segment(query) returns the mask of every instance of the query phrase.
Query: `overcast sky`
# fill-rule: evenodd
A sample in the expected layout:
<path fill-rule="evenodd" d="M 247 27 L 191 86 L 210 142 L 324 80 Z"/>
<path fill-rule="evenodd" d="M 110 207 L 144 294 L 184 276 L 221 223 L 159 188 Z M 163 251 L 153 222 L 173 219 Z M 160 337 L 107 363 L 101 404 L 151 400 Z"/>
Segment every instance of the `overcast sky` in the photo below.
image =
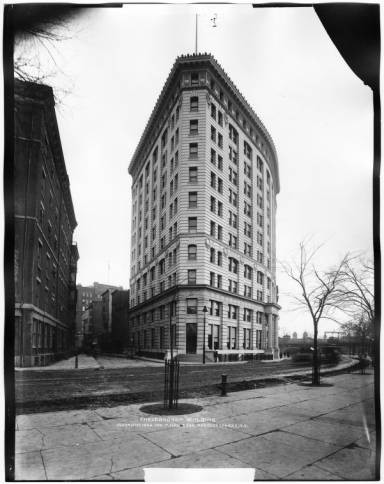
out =
<path fill-rule="evenodd" d="M 69 27 L 70 38 L 56 45 L 55 58 L 60 70 L 48 80 L 61 98 L 63 89 L 70 91 L 57 107 L 58 121 L 78 225 L 74 236 L 79 248 L 78 283 L 87 284 L 97 281 L 129 287 L 131 182 L 127 169 L 142 132 L 177 55 L 195 52 L 195 12 L 199 13 L 198 51 L 212 53 L 263 121 L 275 143 L 279 159 L 281 191 L 277 198 L 277 258 L 284 261 L 297 256 L 299 241 L 311 236 L 314 244 L 326 242 L 318 256 L 318 265 L 324 269 L 337 262 L 347 251 L 364 251 L 370 256 L 372 248 L 372 216 L 373 112 L 371 91 L 348 67 L 327 35 L 312 8 L 274 8 L 252 9 L 250 5 L 208 6 L 144 6 L 133 5 L 122 8 L 91 9 Z M 305 313 L 292 312 L 288 293 L 297 290 L 279 270 L 278 279 L 281 306 L 280 321 L 281 333 L 312 331 L 311 322 Z M 320 331 L 337 329 L 334 322 L 321 322 Z M 211 19 L 216 14 L 217 28 L 212 27 Z"/>

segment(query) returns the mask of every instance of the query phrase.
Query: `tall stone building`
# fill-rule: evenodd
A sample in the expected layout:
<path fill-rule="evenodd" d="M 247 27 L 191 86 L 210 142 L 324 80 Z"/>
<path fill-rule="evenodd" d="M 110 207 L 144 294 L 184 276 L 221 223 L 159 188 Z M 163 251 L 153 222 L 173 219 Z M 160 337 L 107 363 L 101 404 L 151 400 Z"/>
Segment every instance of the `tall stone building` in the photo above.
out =
<path fill-rule="evenodd" d="M 62 150 L 55 112 L 53 93 L 51 87 L 25 82 L 15 81 L 15 134 L 14 175 L 15 269 L 15 366 L 36 366 L 45 365 L 67 354 L 74 347 L 75 326 L 77 261 L 79 257 L 77 247 L 73 240 L 73 233 L 77 224 L 71 197 L 70 186 Z"/>
<path fill-rule="evenodd" d="M 251 358 L 255 357 L 278 358 L 278 289 L 276 283 L 276 196 L 280 189 L 277 154 L 271 137 L 261 121 L 218 62 L 210 54 L 179 56 L 170 72 L 129 166 L 132 179 L 132 225 L 130 295 L 130 339 L 136 351 L 161 354 L 172 346 L 175 352 L 197 360 L 204 351 L 208 359 L 212 359 L 214 351 L 220 359 Z"/>

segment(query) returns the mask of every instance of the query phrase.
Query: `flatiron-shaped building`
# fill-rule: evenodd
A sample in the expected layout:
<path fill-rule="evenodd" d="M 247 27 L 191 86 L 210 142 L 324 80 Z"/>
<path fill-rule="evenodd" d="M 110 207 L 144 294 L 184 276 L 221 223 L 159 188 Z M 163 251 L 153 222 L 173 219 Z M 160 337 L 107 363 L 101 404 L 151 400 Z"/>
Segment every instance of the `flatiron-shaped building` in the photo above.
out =
<path fill-rule="evenodd" d="M 139 353 L 161 357 L 170 349 L 182 359 L 200 360 L 204 351 L 207 360 L 249 358 L 278 358 L 278 289 L 276 283 L 276 196 L 279 191 L 278 161 L 273 141 L 263 124 L 218 62 L 210 54 L 178 56 L 172 68 L 131 161 L 129 171 L 132 177 L 132 206 L 129 346 Z"/>

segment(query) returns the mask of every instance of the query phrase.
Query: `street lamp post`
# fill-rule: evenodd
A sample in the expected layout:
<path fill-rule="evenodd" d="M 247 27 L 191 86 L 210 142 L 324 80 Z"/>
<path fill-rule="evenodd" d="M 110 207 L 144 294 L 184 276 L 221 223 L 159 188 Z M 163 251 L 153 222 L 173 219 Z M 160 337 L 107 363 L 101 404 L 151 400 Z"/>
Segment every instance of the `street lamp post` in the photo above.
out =
<path fill-rule="evenodd" d="M 206 337 L 206 312 L 208 311 L 206 306 L 203 307 L 204 320 L 203 325 L 204 323 L 203 330 L 203 364 L 205 364 L 205 355 Z"/>

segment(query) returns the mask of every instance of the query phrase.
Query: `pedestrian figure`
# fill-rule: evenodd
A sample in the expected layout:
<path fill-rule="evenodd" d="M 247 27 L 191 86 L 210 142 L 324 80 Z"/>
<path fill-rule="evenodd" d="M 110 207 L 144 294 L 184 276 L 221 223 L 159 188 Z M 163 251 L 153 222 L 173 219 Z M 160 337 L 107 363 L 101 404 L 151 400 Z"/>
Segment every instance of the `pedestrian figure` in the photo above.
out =
<path fill-rule="evenodd" d="M 366 374 L 366 367 L 369 366 L 369 362 L 367 358 L 367 355 L 360 355 L 359 358 L 359 364 L 361 372 L 362 375 Z"/>

